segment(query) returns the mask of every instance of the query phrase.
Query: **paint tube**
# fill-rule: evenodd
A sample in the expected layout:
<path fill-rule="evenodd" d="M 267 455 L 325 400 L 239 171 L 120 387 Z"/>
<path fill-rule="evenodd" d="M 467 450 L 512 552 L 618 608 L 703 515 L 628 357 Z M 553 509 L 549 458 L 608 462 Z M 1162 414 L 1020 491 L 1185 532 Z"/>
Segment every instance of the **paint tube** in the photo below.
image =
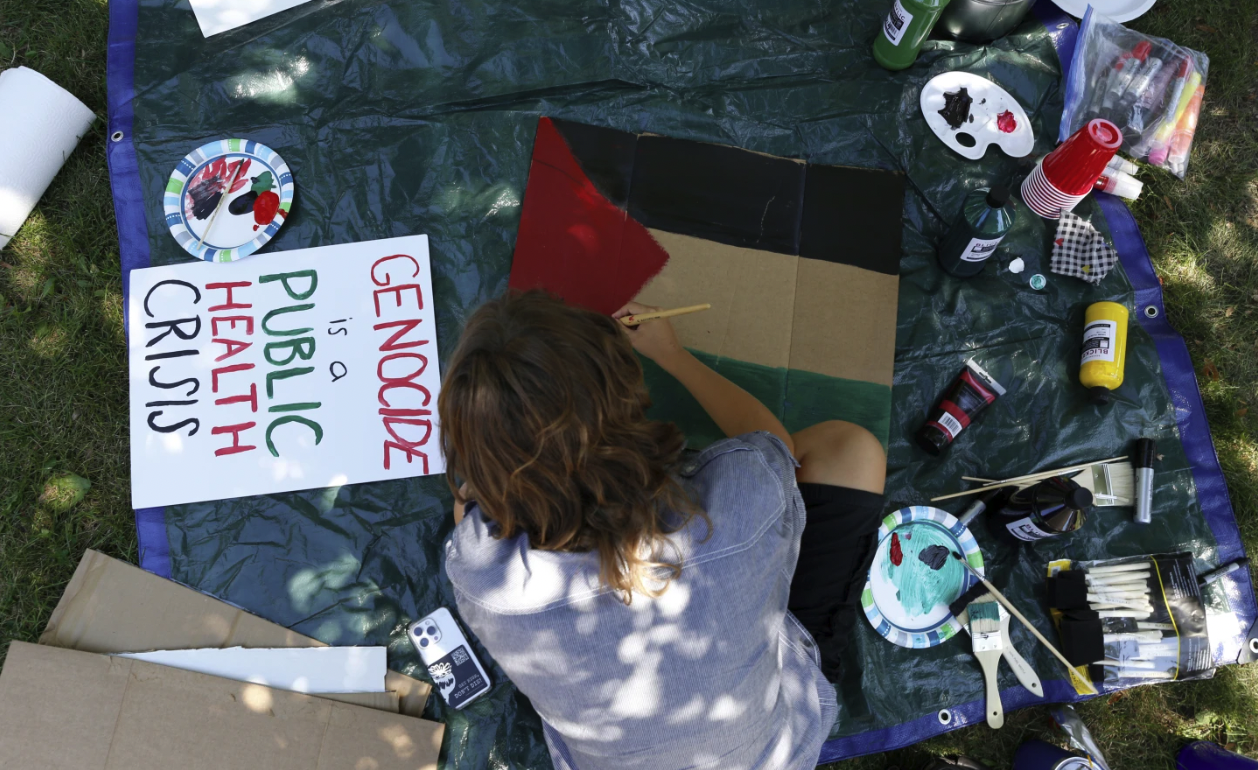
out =
<path fill-rule="evenodd" d="M 956 437 L 967 426 L 989 405 L 1006 390 L 971 358 L 960 373 L 952 382 L 936 404 L 928 420 L 918 431 L 915 436 L 916 443 L 925 451 L 933 455 L 939 455 Z"/>

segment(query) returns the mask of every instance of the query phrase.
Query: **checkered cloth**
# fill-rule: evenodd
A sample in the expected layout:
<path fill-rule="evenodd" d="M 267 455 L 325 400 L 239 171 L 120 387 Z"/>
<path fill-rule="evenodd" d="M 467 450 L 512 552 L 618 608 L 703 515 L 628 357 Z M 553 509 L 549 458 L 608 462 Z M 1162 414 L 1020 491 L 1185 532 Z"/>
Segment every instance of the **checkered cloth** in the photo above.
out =
<path fill-rule="evenodd" d="M 1080 278 L 1092 284 L 1098 284 L 1118 261 L 1117 251 L 1090 222 L 1070 212 L 1062 212 L 1052 251 L 1050 267 L 1052 272 Z"/>

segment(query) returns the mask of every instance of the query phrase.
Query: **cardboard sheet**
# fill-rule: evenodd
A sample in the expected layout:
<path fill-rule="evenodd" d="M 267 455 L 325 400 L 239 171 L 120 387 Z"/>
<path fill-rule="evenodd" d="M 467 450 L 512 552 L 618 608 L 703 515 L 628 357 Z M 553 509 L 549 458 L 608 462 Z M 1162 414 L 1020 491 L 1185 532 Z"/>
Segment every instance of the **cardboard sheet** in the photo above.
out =
<path fill-rule="evenodd" d="M 0 767 L 48 770 L 166 770 L 174 765 L 184 770 L 230 770 L 234 768 L 266 768 L 270 770 L 319 770 L 371 768 L 375 770 L 435 770 L 445 726 L 431 722 L 139 661 L 15 642 L 10 647 L 0 681 Z"/>
<path fill-rule="evenodd" d="M 40 644 L 98 653 L 113 653 L 215 647 L 280 648 L 325 647 L 322 643 L 245 612 L 226 603 L 90 549 L 84 555 L 40 639 Z M 399 696 L 401 714 L 421 717 L 431 686 L 390 670 L 385 679 L 385 687 Z"/>
<path fill-rule="evenodd" d="M 712 310 L 677 318 L 673 322 L 683 345 L 765 403 L 793 432 L 828 419 L 848 420 L 864 426 L 887 443 L 898 306 L 904 176 L 893 171 L 821 165 L 731 147 L 542 118 L 538 127 L 512 267 L 511 286 L 518 289 L 543 288 L 575 304 L 609 314 L 629 300 L 667 308 L 709 302 Z M 679 423 L 695 447 L 722 435 L 688 395 L 648 364 L 646 374 L 655 404 L 650 416 Z"/>
<path fill-rule="evenodd" d="M 310 0 L 189 0 L 203 35 L 207 37 L 233 29 L 305 3 Z"/>
<path fill-rule="evenodd" d="M 122 653 L 122 657 L 284 690 L 309 694 L 338 693 L 371 693 L 386 692 L 383 685 L 387 661 L 386 647 L 263 648 L 259 649 L 233 647 Z"/>
<path fill-rule="evenodd" d="M 224 264 L 196 262 L 137 270 L 132 274 L 128 326 L 130 397 L 132 503 L 136 509 L 440 473 L 445 469 L 434 412 L 440 377 L 427 236 L 421 235 L 268 254 Z"/>

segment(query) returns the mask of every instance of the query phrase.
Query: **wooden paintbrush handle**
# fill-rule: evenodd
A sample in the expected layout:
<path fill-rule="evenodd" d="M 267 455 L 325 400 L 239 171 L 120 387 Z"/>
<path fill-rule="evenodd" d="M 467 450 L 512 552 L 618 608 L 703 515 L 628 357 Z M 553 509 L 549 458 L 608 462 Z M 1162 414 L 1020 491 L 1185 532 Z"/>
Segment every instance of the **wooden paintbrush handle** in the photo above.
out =
<path fill-rule="evenodd" d="M 628 327 L 634 327 L 645 321 L 667 318 L 703 311 L 711 308 L 711 304 L 704 304 L 696 305 L 625 316 L 620 318 L 621 323 Z"/>

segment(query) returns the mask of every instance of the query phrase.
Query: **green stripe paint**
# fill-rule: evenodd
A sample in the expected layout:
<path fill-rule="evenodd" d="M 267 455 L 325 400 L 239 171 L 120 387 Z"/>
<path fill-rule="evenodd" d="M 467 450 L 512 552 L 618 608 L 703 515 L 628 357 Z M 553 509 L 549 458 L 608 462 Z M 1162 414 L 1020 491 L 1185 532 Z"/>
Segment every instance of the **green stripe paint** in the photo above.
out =
<path fill-rule="evenodd" d="M 772 410 L 790 432 L 795 432 L 827 420 L 844 420 L 858 424 L 871 431 L 887 447 L 891 406 L 891 389 L 884 385 L 750 363 L 694 350 L 690 350 L 698 359 L 753 395 Z M 643 358 L 644 375 L 654 403 L 647 413 L 652 419 L 676 423 L 685 432 L 691 448 L 701 448 L 725 436 L 683 386 L 652 362 Z"/>

